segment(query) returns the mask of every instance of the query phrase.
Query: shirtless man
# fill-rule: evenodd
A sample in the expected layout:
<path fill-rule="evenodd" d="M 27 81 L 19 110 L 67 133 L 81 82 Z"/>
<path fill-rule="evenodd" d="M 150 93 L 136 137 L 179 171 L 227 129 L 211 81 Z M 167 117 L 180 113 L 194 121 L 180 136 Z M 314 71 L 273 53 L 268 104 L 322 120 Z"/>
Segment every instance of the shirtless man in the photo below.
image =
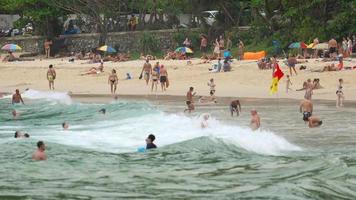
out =
<path fill-rule="evenodd" d="M 311 116 L 310 118 L 309 116 L 308 123 L 309 128 L 313 128 L 321 126 L 323 122 L 322 121 L 319 117 L 313 116 Z"/>
<path fill-rule="evenodd" d="M 167 71 L 162 64 L 159 72 L 160 81 L 162 90 L 162 92 L 165 91 L 168 85 L 168 75 Z"/>
<path fill-rule="evenodd" d="M 194 97 L 196 93 L 194 92 L 193 94 L 194 89 L 195 88 L 191 87 L 190 88 L 186 95 L 187 101 L 186 99 L 187 109 L 184 110 L 184 112 L 189 111 L 190 114 L 191 112 L 191 111 L 195 109 L 194 105 L 193 98 Z"/>
<path fill-rule="evenodd" d="M 201 128 L 203 128 L 203 129 L 208 127 L 208 121 L 210 117 L 211 116 L 207 113 L 203 114 L 203 121 L 201 123 Z"/>
<path fill-rule="evenodd" d="M 233 114 L 235 111 L 238 117 L 239 115 L 239 114 L 241 111 L 241 105 L 239 101 L 240 100 L 234 100 L 230 103 L 230 107 L 231 115 L 233 118 Z"/>
<path fill-rule="evenodd" d="M 253 131 L 254 131 L 260 128 L 260 118 L 256 110 L 251 110 L 251 119 L 250 126 Z"/>
<path fill-rule="evenodd" d="M 34 160 L 39 161 L 43 160 L 47 160 L 47 157 L 44 151 L 45 151 L 45 145 L 43 141 L 38 141 L 37 144 L 38 149 L 33 153 L 32 158 Z"/>
<path fill-rule="evenodd" d="M 21 96 L 21 94 L 20 94 L 18 89 L 16 89 L 15 92 L 15 94 L 13 94 L 12 99 L 12 104 L 23 102 L 21 103 L 24 104 L 24 102 Z"/>
<path fill-rule="evenodd" d="M 54 81 L 56 77 L 56 73 L 54 69 L 52 63 L 51 65 L 50 63 L 49 68 L 47 72 L 47 79 L 49 82 L 49 89 L 52 90 L 50 89 L 54 90 Z"/>
<path fill-rule="evenodd" d="M 152 67 L 150 63 L 149 64 L 149 59 L 146 59 L 146 61 L 143 66 L 141 73 L 141 76 L 142 74 L 146 82 L 146 85 L 148 85 L 150 78 L 150 76 L 152 72 Z"/>
<path fill-rule="evenodd" d="M 304 97 L 305 99 L 310 100 L 312 99 L 313 92 L 314 86 L 312 82 L 311 83 L 311 79 L 308 79 L 307 82 L 306 89 Z"/>
<path fill-rule="evenodd" d="M 338 47 L 337 41 L 333 38 L 331 38 L 328 43 L 329 50 L 330 56 L 331 58 L 335 58 L 337 54 L 337 45 Z"/>
<path fill-rule="evenodd" d="M 308 122 L 308 120 L 312 115 L 313 109 L 313 105 L 311 101 L 306 99 L 302 101 L 300 105 L 300 113 L 303 113 L 303 120 L 306 122 Z"/>

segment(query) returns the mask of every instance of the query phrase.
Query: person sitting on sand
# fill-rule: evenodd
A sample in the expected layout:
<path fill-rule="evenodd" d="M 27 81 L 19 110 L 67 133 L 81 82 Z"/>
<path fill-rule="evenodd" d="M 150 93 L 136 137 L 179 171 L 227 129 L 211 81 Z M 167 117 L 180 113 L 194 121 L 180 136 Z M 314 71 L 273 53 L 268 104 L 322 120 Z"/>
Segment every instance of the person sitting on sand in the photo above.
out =
<path fill-rule="evenodd" d="M 24 102 L 21 95 L 18 88 L 17 90 L 16 88 L 15 93 L 16 94 L 13 94 L 12 98 L 12 102 L 13 106 L 15 104 L 17 104 L 21 102 L 23 105 L 24 103 Z"/>
<path fill-rule="evenodd" d="M 312 116 L 308 118 L 308 124 L 309 128 L 315 128 L 321 126 L 323 122 L 322 121 L 319 117 L 315 116 Z"/>
<path fill-rule="evenodd" d="M 31 136 L 27 133 L 23 133 L 19 131 L 16 131 L 14 135 L 14 138 L 28 138 Z"/>
<path fill-rule="evenodd" d="M 5 56 L 2 61 L 4 62 L 8 62 L 19 61 L 20 59 L 15 57 L 11 51 L 8 52 L 9 55 Z"/>
<path fill-rule="evenodd" d="M 230 103 L 230 107 L 231 117 L 233 117 L 233 113 L 236 112 L 236 116 L 239 116 L 239 114 L 241 111 L 241 105 L 239 100 L 234 100 Z"/>
<path fill-rule="evenodd" d="M 47 157 L 45 153 L 45 147 L 46 149 L 44 142 L 42 141 L 38 141 L 37 143 L 37 147 L 38 149 L 33 153 L 32 158 L 34 160 L 39 161 L 43 160 L 47 160 Z"/>
<path fill-rule="evenodd" d="M 309 117 L 312 116 L 313 110 L 313 105 L 312 101 L 305 99 L 303 101 L 302 99 L 299 110 L 303 115 L 303 121 L 307 122 Z"/>
<path fill-rule="evenodd" d="M 250 128 L 254 131 L 260 128 L 260 117 L 257 112 L 257 110 L 253 110 L 255 109 L 251 110 L 251 115 Z"/>
<path fill-rule="evenodd" d="M 158 147 L 153 143 L 155 139 L 155 136 L 152 134 L 150 134 L 146 139 L 146 150 L 150 149 L 154 149 Z"/>
<path fill-rule="evenodd" d="M 204 114 L 203 115 L 203 121 L 201 123 L 201 128 L 204 128 L 202 129 L 207 128 L 208 128 L 208 121 L 210 117 L 211 116 L 207 113 L 206 113 Z"/>
<path fill-rule="evenodd" d="M 231 66 L 228 60 L 224 60 L 223 69 L 224 72 L 230 72 L 231 70 Z"/>
<path fill-rule="evenodd" d="M 114 69 L 112 69 L 112 73 L 109 75 L 108 80 L 108 84 L 110 84 L 111 92 L 111 94 L 115 94 L 116 92 L 118 81 L 118 77 L 116 73 L 116 70 Z"/>
<path fill-rule="evenodd" d="M 92 67 L 88 72 L 85 72 L 81 74 L 82 76 L 85 75 L 99 74 L 105 72 L 103 71 L 104 67 L 103 62 L 101 62 L 99 66 L 100 67 L 94 68 L 96 67 Z"/>

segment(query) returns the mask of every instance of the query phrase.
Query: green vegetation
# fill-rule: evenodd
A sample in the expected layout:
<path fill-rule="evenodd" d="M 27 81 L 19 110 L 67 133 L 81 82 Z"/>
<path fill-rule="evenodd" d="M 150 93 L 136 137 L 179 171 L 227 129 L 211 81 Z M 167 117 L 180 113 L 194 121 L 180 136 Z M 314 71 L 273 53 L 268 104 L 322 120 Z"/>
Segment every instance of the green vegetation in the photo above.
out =
<path fill-rule="evenodd" d="M 0 3 L 0 9 L 1 13 L 18 14 L 22 17 L 15 25 L 20 27 L 29 22 L 33 23 L 37 34 L 51 37 L 63 32 L 63 23 L 68 14 L 76 14 L 80 16 L 84 16 L 91 21 L 91 25 L 96 28 L 96 32 L 101 33 L 100 44 L 105 44 L 108 31 L 122 31 L 127 30 L 127 20 L 125 16 L 135 12 L 139 22 L 137 30 L 165 29 L 179 26 L 178 15 L 183 14 L 190 14 L 190 22 L 187 29 L 180 30 L 173 36 L 178 47 L 183 41 L 185 37 L 189 37 L 192 41 L 195 48 L 199 47 L 199 33 L 190 31 L 190 28 L 198 27 L 212 41 L 220 34 L 230 35 L 235 47 L 238 39 L 242 39 L 246 46 L 246 50 L 264 50 L 273 52 L 272 41 L 277 40 L 284 49 L 292 42 L 303 41 L 309 44 L 316 36 L 321 41 L 325 41 L 333 37 L 338 40 L 345 36 L 356 33 L 356 0 L 311 0 L 307 1 L 293 0 L 227 0 L 221 1 L 209 0 L 108 0 L 3 0 Z M 158 48 L 152 43 L 153 36 L 144 33 L 140 41 L 144 52 L 155 52 Z M 211 26 L 206 23 L 203 12 L 209 10 L 217 10 L 216 22 Z M 246 32 L 237 31 L 236 27 L 246 25 L 252 27 Z M 110 24 L 113 20 L 117 21 L 116 25 Z M 114 27 L 119 24 L 124 24 L 123 27 Z"/>

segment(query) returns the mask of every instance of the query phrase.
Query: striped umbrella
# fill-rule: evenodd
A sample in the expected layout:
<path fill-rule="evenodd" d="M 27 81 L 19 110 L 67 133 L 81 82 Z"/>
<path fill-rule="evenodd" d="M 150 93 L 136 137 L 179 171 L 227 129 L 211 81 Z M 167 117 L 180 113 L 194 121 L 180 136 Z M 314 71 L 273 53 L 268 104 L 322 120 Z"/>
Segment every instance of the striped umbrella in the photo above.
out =
<path fill-rule="evenodd" d="M 174 51 L 178 52 L 187 53 L 193 53 L 192 49 L 191 49 L 187 47 L 179 47 Z"/>
<path fill-rule="evenodd" d="M 97 50 L 106 52 L 111 53 L 115 53 L 116 51 L 113 47 L 106 45 L 103 46 L 98 48 Z"/>
<path fill-rule="evenodd" d="M 6 51 L 11 51 L 11 52 L 19 50 L 22 50 L 22 48 L 16 44 L 7 44 L 5 45 L 0 49 Z"/>
<path fill-rule="evenodd" d="M 303 42 L 293 42 L 295 43 L 291 43 L 289 46 L 289 48 L 304 48 L 302 49 L 307 48 L 307 45 Z"/>

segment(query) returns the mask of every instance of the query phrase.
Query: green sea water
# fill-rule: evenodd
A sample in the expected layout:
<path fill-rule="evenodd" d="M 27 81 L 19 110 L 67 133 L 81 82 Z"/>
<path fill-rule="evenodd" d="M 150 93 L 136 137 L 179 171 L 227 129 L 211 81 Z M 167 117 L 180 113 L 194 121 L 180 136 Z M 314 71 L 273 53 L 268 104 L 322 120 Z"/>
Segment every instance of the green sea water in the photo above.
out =
<path fill-rule="evenodd" d="M 0 99 L 0 199 L 123 199 L 297 199 L 356 199 L 356 144 L 355 107 L 351 106 L 343 109 L 335 109 L 333 103 L 321 102 L 315 106 L 315 113 L 323 119 L 324 123 L 322 127 L 310 130 L 304 123 L 296 105 L 289 102 L 282 102 L 277 105 L 255 102 L 242 104 L 243 114 L 239 117 L 230 118 L 228 107 L 222 104 L 197 107 L 197 112 L 191 115 L 183 115 L 184 102 L 172 101 L 158 104 L 154 102 L 128 100 L 102 104 L 70 102 L 69 97 L 47 94 L 25 94 L 26 105 L 15 108 L 21 114 L 17 120 L 12 119 L 9 98 Z M 252 132 L 248 127 L 249 117 L 248 109 L 256 108 L 262 117 L 262 131 Z M 36 162 L 31 160 L 31 155 L 38 140 L 46 142 L 48 161 Z M 137 152 L 137 148 L 144 146 L 146 136 L 151 133 L 156 134 L 158 149 L 142 153 Z M 200 128 L 201 114 L 206 112 L 210 113 L 209 127 L 205 129 Z M 13 135 L 16 130 L 27 132 L 32 136 L 28 139 L 14 139 Z M 65 121 L 69 123 L 69 130 L 63 131 L 60 124 Z M 104 116 L 97 111 L 104 107 L 108 112 Z"/>

